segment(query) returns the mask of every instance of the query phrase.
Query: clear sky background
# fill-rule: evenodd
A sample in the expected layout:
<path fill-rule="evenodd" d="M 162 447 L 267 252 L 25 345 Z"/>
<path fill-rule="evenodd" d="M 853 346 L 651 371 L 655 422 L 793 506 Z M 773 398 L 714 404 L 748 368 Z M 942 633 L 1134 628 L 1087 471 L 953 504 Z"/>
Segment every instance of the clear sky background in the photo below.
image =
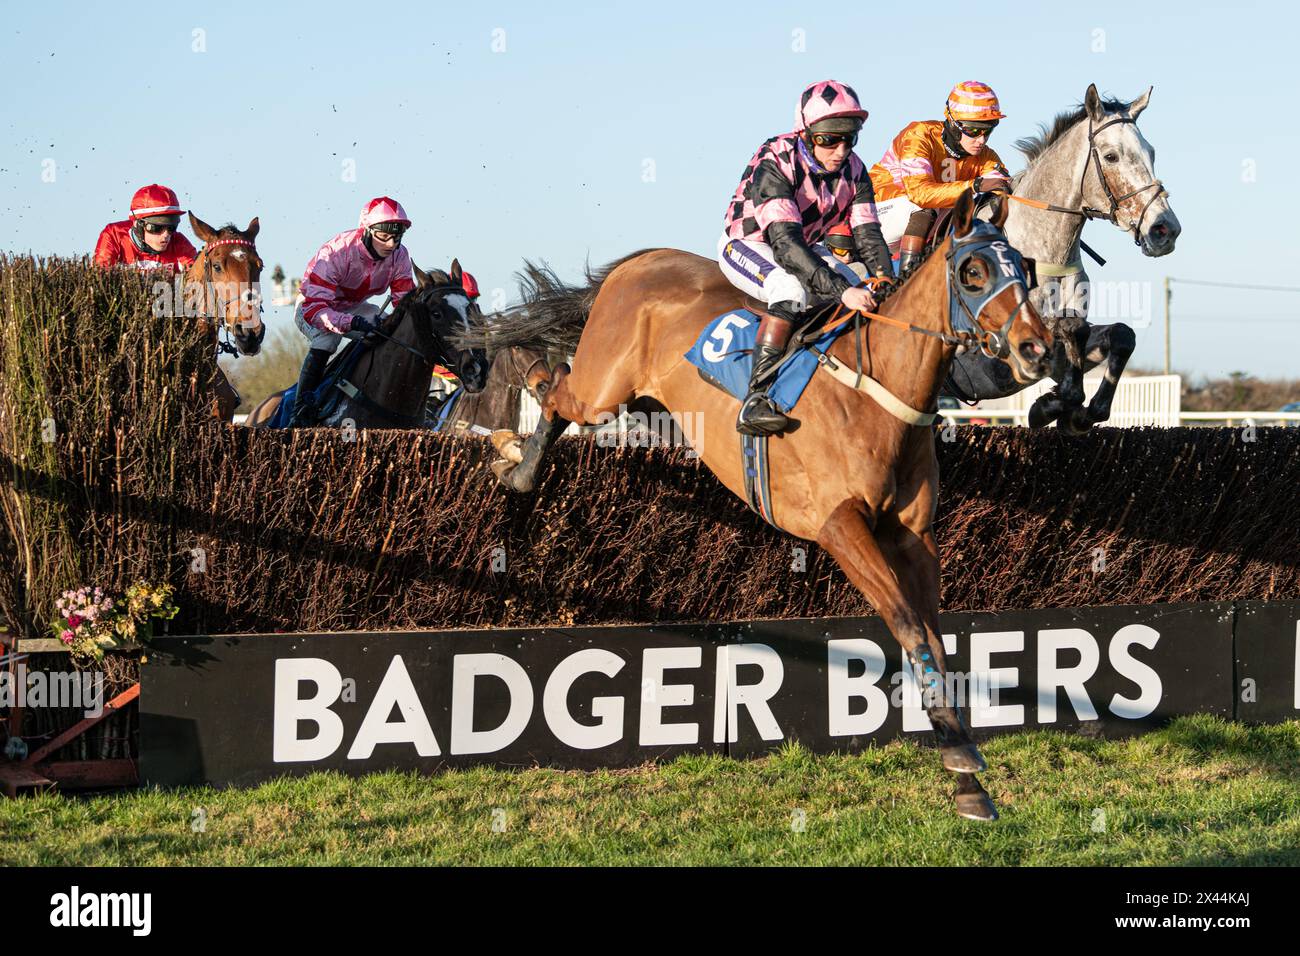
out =
<path fill-rule="evenodd" d="M 909 120 L 939 118 L 946 93 L 960 79 L 980 79 L 995 87 L 1007 115 L 991 142 L 1014 171 L 1024 164 L 1011 143 L 1081 99 L 1089 82 L 1124 100 L 1156 87 L 1141 124 L 1184 231 L 1172 256 L 1146 260 L 1123 232 L 1105 223 L 1090 223 L 1084 238 L 1111 262 L 1094 279 L 1143 282 L 1151 293 L 1151 327 L 1140 330 L 1136 366 L 1163 366 L 1163 276 L 1300 286 L 1300 177 L 1294 163 L 1300 132 L 1295 80 L 1297 7 L 1280 3 L 1144 3 L 927 5 L 913 13 L 881 4 L 805 3 L 356 3 L 92 4 L 4 2 L 0 39 L 7 89 L 0 121 L 0 250 L 44 254 L 89 254 L 102 225 L 125 216 L 132 191 L 154 180 L 175 187 L 183 205 L 213 225 L 260 216 L 259 248 L 266 262 L 297 276 L 322 241 L 353 226 L 365 200 L 386 193 L 401 200 L 416 224 L 405 239 L 418 265 L 446 267 L 454 255 L 481 281 L 487 309 L 517 298 L 513 274 L 524 258 L 545 259 L 567 277 L 641 247 L 673 246 L 711 255 L 726 205 L 747 161 L 763 138 L 791 129 L 797 95 L 808 83 L 832 76 L 854 85 L 872 113 L 856 151 L 870 164 Z M 1175 369 L 1196 375 L 1297 376 L 1300 350 L 1300 295 L 1175 286 L 1173 352 Z M 289 309 L 267 310 L 271 324 L 291 322 Z"/>

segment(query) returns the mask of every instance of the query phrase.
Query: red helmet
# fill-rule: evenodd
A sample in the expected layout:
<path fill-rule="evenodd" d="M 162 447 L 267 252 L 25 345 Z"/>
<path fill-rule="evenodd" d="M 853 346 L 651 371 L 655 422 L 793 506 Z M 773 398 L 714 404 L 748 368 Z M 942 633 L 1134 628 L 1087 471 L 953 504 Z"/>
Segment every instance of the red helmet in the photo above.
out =
<path fill-rule="evenodd" d="M 827 246 L 833 249 L 844 250 L 852 250 L 854 246 L 851 229 L 847 220 L 831 228 L 827 235 Z"/>
<path fill-rule="evenodd" d="M 181 216 L 184 211 L 179 207 L 177 195 L 172 189 L 158 184 L 151 184 L 136 191 L 130 203 L 130 217 L 133 221 L 156 216 Z"/>
<path fill-rule="evenodd" d="M 479 297 L 480 291 L 477 283 L 474 277 L 468 271 L 462 271 L 461 278 L 461 284 L 467 294 L 471 300 Z"/>

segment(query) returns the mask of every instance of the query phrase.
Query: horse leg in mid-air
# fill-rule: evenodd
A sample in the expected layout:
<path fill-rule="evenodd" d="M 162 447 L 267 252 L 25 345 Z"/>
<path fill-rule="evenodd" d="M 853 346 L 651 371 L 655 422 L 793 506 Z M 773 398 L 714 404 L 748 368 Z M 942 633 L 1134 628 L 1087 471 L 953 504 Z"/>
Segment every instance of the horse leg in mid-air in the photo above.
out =
<path fill-rule="evenodd" d="M 1061 374 L 1059 385 L 1038 398 L 1029 410 L 1028 422 L 1031 427 L 1041 427 L 1059 419 L 1066 432 L 1078 434 L 1095 424 L 1108 420 L 1117 385 L 1136 346 L 1136 336 L 1131 327 L 1122 323 L 1095 325 L 1085 322 L 1073 335 L 1081 358 L 1078 364 L 1065 360 L 1063 351 L 1057 354 L 1056 368 Z M 1105 361 L 1106 365 L 1103 381 L 1087 406 L 1083 405 L 1083 374 Z"/>
<path fill-rule="evenodd" d="M 1124 323 L 1115 323 L 1106 325 L 1088 326 L 1088 335 L 1084 352 L 1085 367 L 1091 369 L 1105 360 L 1106 366 L 1102 383 L 1087 406 L 1086 414 L 1091 424 L 1108 420 L 1117 384 L 1136 346 L 1136 337 L 1132 328 Z"/>
<path fill-rule="evenodd" d="M 581 339 L 575 355 L 576 373 L 565 363 L 558 363 L 548 376 L 542 369 L 530 373 L 529 382 L 538 398 L 542 413 L 537 428 L 518 452 L 518 438 L 508 433 L 493 435 L 493 442 L 503 458 L 493 463 L 492 470 L 504 486 L 519 493 L 533 490 L 537 472 L 553 442 L 571 422 L 587 425 L 601 424 L 637 396 L 638 381 L 635 376 L 645 363 L 641 360 L 650 348 L 644 328 L 629 336 L 620 328 L 617 337 L 607 335 L 595 340 Z M 578 397 L 579 393 L 592 397 L 588 401 Z"/>
<path fill-rule="evenodd" d="M 902 646 L 921 690 L 922 705 L 935 732 L 944 768 L 957 776 L 956 809 L 961 816 L 986 820 L 998 818 L 992 800 L 974 775 L 988 766 L 973 742 L 953 695 L 939 624 L 939 589 L 940 569 L 937 546 L 931 525 L 938 476 L 919 471 L 914 481 L 898 489 L 898 500 L 909 503 L 896 513 L 875 514 L 864 501 L 846 501 L 831 514 L 816 539 L 836 560 L 849 579 L 868 599 Z"/>

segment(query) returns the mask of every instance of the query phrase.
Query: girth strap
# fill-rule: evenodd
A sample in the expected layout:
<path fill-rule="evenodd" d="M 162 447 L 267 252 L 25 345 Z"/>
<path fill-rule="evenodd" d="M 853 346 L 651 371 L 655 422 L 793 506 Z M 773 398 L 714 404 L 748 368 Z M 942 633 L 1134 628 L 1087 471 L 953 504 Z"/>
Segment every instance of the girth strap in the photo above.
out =
<path fill-rule="evenodd" d="M 423 427 L 425 420 L 423 416 L 407 415 L 387 408 L 374 401 L 359 388 L 345 379 L 339 378 L 334 385 L 350 399 L 368 410 L 404 427 L 413 428 Z"/>

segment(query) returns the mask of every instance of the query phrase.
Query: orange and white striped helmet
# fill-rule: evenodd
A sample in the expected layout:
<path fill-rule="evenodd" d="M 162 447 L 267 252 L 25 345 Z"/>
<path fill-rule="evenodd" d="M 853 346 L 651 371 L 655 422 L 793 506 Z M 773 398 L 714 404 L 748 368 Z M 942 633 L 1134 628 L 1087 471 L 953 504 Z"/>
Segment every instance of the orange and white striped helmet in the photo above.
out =
<path fill-rule="evenodd" d="M 946 105 L 946 115 L 957 122 L 992 122 L 1006 117 L 1000 110 L 998 98 L 992 89 L 986 84 L 978 81 L 968 80 L 957 84 L 950 93 Z"/>

